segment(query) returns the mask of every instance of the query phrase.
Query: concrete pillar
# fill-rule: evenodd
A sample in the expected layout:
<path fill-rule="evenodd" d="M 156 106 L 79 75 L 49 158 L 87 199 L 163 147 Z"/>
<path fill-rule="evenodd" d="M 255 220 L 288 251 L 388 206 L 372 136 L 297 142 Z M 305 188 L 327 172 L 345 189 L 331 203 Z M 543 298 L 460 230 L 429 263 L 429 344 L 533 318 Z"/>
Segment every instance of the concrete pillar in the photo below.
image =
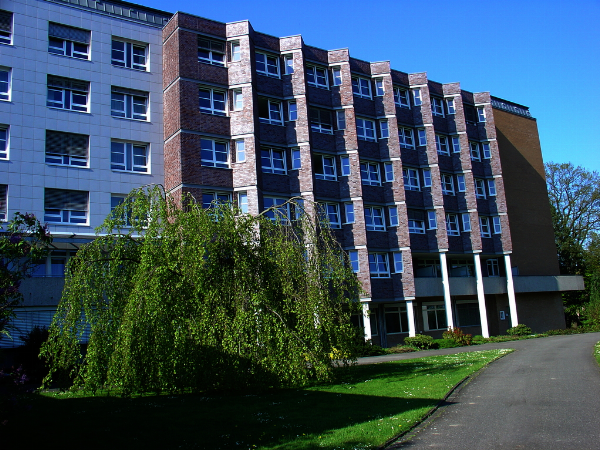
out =
<path fill-rule="evenodd" d="M 409 332 L 409 337 L 414 337 L 416 334 L 416 327 L 414 309 L 413 301 L 411 300 L 407 300 L 406 303 Z"/>
<path fill-rule="evenodd" d="M 363 319 L 364 333 L 365 340 L 367 340 L 371 339 L 372 333 L 370 320 L 369 307 L 369 303 L 367 302 L 362 302 L 363 315 Z"/>
<path fill-rule="evenodd" d="M 518 319 L 513 279 L 512 274 L 512 270 L 510 258 L 510 255 L 506 254 L 504 256 L 507 284 L 507 290 L 509 302 L 509 307 L 511 319 L 511 326 L 514 327 L 518 325 Z"/>
<path fill-rule="evenodd" d="M 449 278 L 447 265 L 446 258 L 446 254 L 442 252 L 440 254 L 440 260 L 442 275 L 442 280 L 444 296 L 445 308 L 447 320 L 447 328 L 454 328 L 455 324 L 454 326 L 452 311 L 452 306 L 450 293 Z"/>
<path fill-rule="evenodd" d="M 481 267 L 481 263 L 480 256 L 477 252 L 474 255 L 474 261 L 476 280 L 477 293 L 480 316 L 482 332 L 482 337 L 489 338 L 489 333 L 486 306 L 482 272 Z"/>

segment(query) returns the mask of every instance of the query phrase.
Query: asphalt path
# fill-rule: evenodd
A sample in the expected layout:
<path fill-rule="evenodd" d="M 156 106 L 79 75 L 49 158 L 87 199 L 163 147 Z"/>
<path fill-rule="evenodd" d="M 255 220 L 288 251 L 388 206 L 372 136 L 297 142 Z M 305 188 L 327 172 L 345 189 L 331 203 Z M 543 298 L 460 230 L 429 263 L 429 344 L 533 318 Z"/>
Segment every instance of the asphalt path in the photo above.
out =
<path fill-rule="evenodd" d="M 600 340 L 600 332 L 576 335 L 551 337 L 477 346 L 468 350 L 481 350 L 495 348 L 514 348 L 516 351 L 491 364 L 454 393 L 425 423 L 387 449 L 458 449 L 462 450 L 515 449 L 539 450 L 600 449 L 600 369 L 593 356 L 593 345 Z M 405 359 L 434 354 L 450 354 L 460 352 L 463 348 L 378 357 L 360 358 L 359 363 L 364 364 L 393 359 Z"/>

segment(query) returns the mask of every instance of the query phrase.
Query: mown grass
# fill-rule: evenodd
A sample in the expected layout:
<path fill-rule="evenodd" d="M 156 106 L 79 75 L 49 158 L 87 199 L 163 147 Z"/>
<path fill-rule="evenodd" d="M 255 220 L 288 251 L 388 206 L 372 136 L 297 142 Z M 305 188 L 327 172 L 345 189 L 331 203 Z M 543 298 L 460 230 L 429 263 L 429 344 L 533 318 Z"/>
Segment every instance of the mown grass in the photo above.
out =
<path fill-rule="evenodd" d="M 319 385 L 303 389 L 276 390 L 250 394 L 165 395 L 130 398 L 51 392 L 28 395 L 25 400 L 27 407 L 15 415 L 2 427 L 3 441 L 7 449 L 17 445 L 21 448 L 57 448 L 77 443 L 86 448 L 110 448 L 287 449 L 373 449 L 412 427 L 460 381 L 510 350 L 490 350 L 407 360 L 339 369 L 335 384 Z"/>

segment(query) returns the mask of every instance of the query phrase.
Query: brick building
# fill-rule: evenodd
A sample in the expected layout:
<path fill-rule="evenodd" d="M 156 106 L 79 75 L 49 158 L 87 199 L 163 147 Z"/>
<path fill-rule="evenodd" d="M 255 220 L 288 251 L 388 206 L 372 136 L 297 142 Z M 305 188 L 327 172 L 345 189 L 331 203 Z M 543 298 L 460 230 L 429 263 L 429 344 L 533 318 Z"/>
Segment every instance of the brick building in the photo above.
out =
<path fill-rule="evenodd" d="M 74 251 L 81 240 L 90 239 L 94 228 L 131 187 L 160 182 L 174 195 L 188 192 L 205 204 L 217 199 L 235 202 L 252 215 L 296 197 L 320 203 L 364 287 L 363 317 L 355 317 L 375 343 L 393 346 L 409 335 L 422 332 L 437 336 L 450 325 L 474 334 L 497 335 L 516 323 L 526 323 L 537 331 L 565 326 L 560 292 L 582 288 L 581 278 L 559 276 L 536 122 L 526 107 L 482 93 L 463 91 L 458 83 L 442 84 L 428 80 L 425 73 L 409 74 L 391 69 L 389 61 L 368 63 L 351 57 L 348 48 L 329 51 L 305 45 L 301 36 L 278 38 L 254 31 L 248 21 L 222 23 L 183 13 L 173 15 L 124 2 L 94 2 L 87 0 L 8 0 L 0 13 L 0 25 L 10 37 L 0 48 L 9 98 L 0 104 L 0 139 L 4 129 L 5 155 L 0 161 L 5 216 L 24 209 L 45 217 L 57 239 L 57 252 Z M 36 277 L 25 287 L 27 303 L 21 314 L 25 327 L 37 306 L 46 303 L 48 314 L 60 295 L 61 277 Z M 26 113 L 19 92 L 21 76 L 30 77 L 37 88 L 35 111 Z M 78 137 L 88 144 L 76 154 L 50 149 L 53 136 L 61 142 Z M 19 45 L 35 47 L 34 61 L 45 61 L 25 76 L 26 63 L 16 57 Z M 43 270 L 45 275 L 62 274 L 51 254 Z M 12 118 L 14 113 L 46 118 L 33 124 Z M 31 11 L 35 11 L 36 39 L 27 39 Z M 40 142 L 14 147 L 27 134 Z M 57 285 L 51 301 L 45 287 L 50 280 Z M 31 179 L 15 173 L 39 175 L 30 191 Z M 285 205 L 280 214 L 294 214 Z"/>

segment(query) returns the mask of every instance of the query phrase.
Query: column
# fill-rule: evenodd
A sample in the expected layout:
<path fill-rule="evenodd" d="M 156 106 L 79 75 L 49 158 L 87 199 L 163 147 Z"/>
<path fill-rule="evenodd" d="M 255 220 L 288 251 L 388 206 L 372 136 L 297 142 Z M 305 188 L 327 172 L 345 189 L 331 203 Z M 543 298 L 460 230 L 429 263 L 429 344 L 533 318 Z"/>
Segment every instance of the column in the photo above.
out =
<path fill-rule="evenodd" d="M 411 300 L 407 300 L 406 303 L 409 332 L 409 337 L 414 337 L 416 334 L 416 328 L 414 310 L 413 301 Z"/>
<path fill-rule="evenodd" d="M 454 325 L 452 311 L 452 306 L 450 293 L 449 278 L 446 260 L 446 255 L 443 251 L 440 254 L 440 260 L 442 275 L 442 281 L 444 296 L 445 308 L 447 320 L 447 324 L 448 328 L 454 328 Z"/>
<path fill-rule="evenodd" d="M 487 338 L 490 337 L 489 334 L 485 297 L 481 265 L 480 255 L 476 252 L 474 255 L 474 261 L 476 280 L 477 293 L 480 316 L 482 332 L 483 337 Z"/>
<path fill-rule="evenodd" d="M 507 290 L 509 301 L 509 307 L 511 319 L 511 326 L 514 327 L 518 325 L 518 319 L 516 303 L 512 273 L 512 269 L 509 254 L 505 254 L 504 257 L 506 274 L 507 284 Z"/>
<path fill-rule="evenodd" d="M 362 302 L 363 314 L 363 321 L 364 333 L 365 341 L 370 340 L 372 335 L 370 319 L 369 307 L 369 303 L 367 302 Z"/>

